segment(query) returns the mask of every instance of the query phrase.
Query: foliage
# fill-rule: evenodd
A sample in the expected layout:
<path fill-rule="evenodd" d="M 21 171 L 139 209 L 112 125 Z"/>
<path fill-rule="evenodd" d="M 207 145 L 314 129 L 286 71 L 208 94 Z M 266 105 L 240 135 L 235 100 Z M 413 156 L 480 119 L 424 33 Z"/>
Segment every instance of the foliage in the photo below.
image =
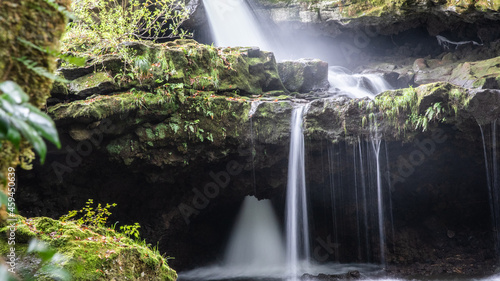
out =
<path fill-rule="evenodd" d="M 55 1 L 57 0 L 43 0 L 53 8 L 66 17 L 66 18 L 74 20 L 75 19 L 74 15 L 70 12 L 64 7 L 60 5 Z"/>
<path fill-rule="evenodd" d="M 79 214 L 82 216 L 76 220 L 77 224 L 81 225 L 86 224 L 84 225 L 97 226 L 104 226 L 107 222 L 107 220 L 112 213 L 108 210 L 113 207 L 116 207 L 116 203 L 111 204 L 107 203 L 103 206 L 99 202 L 96 208 L 93 207 L 94 204 L 93 199 L 88 199 L 84 207 L 80 210 L 76 210 L 68 211 L 70 212 L 59 219 L 64 222 L 71 220 Z"/>
<path fill-rule="evenodd" d="M 37 255 L 41 261 L 37 268 L 32 272 L 25 270 L 20 273 L 26 281 L 38 280 L 37 276 L 43 275 L 55 280 L 66 281 L 72 280 L 69 272 L 63 268 L 62 264 L 66 261 L 66 258 L 55 250 L 51 248 L 45 243 L 37 239 L 33 239 L 30 241 L 26 252 Z M 15 281 L 20 280 L 9 274 L 6 266 L 2 265 L 0 268 L 0 280 Z"/>
<path fill-rule="evenodd" d="M 17 83 L 10 81 L 0 82 L 0 91 L 5 94 L 0 95 L 0 139 L 10 140 L 18 149 L 21 140 L 21 136 L 28 140 L 38 154 L 40 155 L 41 163 L 43 163 L 45 159 L 47 148 L 43 138 L 44 138 L 56 145 L 59 149 L 61 145 L 54 123 L 50 117 L 28 102 L 29 98 Z"/>
<path fill-rule="evenodd" d="M 436 83 L 419 87 L 418 90 L 411 87 L 405 89 L 387 92 L 382 95 L 376 97 L 376 99 L 365 106 L 364 102 L 357 103 L 359 108 L 365 107 L 366 111 L 366 115 L 362 117 L 361 121 L 363 128 L 368 121 L 373 121 L 376 117 L 384 119 L 400 133 L 405 133 L 408 129 L 427 131 L 430 122 L 446 122 L 448 117 L 452 117 L 451 111 L 456 117 L 459 109 L 467 108 L 472 97 L 463 88 L 455 87 L 450 84 L 444 83 Z M 428 101 L 424 103 L 429 107 L 422 107 L 422 102 L 424 98 L 434 94 L 434 101 Z M 379 115 L 376 114 L 378 110 Z"/>
<path fill-rule="evenodd" d="M 75 222 L 79 225 L 84 225 L 98 227 L 104 227 L 106 224 L 108 219 L 111 215 L 110 208 L 118 206 L 116 203 L 101 205 L 101 203 L 98 203 L 97 207 L 94 208 L 94 204 L 93 199 L 88 199 L 85 205 L 82 209 L 78 210 L 72 210 L 68 212 L 68 214 L 61 216 L 59 220 L 63 222 L 71 221 L 75 221 L 75 217 L 80 216 Z M 138 222 L 133 225 L 126 225 L 120 226 L 120 230 L 125 234 L 131 237 L 139 238 L 139 230 L 140 226 Z"/>
<path fill-rule="evenodd" d="M 47 54 L 54 57 L 67 61 L 67 62 L 77 66 L 84 66 L 86 61 L 86 59 L 81 57 L 76 57 L 71 55 L 65 54 L 63 54 L 59 51 L 53 50 L 47 47 L 44 48 L 36 45 L 31 42 L 24 39 L 18 36 L 17 40 L 23 44 L 27 46 Z M 50 0 L 45 0 L 48 1 Z"/>
<path fill-rule="evenodd" d="M 130 237 L 134 237 L 137 239 L 139 239 L 139 230 L 138 230 L 140 227 L 139 223 L 135 222 L 134 225 L 128 225 L 120 226 L 120 228 L 121 232 Z"/>
<path fill-rule="evenodd" d="M 77 19 L 69 24 L 67 33 L 63 41 L 66 50 L 72 45 L 75 47 L 72 51 L 80 49 L 85 52 L 98 53 L 110 46 L 117 46 L 120 42 L 135 40 L 155 40 L 190 36 L 179 27 L 189 16 L 187 9 L 182 1 L 170 0 L 148 0 L 144 1 L 136 0 L 74 0 L 72 6 L 73 11 Z"/>

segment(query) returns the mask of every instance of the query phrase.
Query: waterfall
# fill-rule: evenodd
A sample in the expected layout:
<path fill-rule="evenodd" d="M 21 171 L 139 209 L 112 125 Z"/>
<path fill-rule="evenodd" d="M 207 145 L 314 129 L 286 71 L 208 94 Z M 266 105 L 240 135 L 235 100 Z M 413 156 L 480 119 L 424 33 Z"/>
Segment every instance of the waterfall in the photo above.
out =
<path fill-rule="evenodd" d="M 329 69 L 328 78 L 330 85 L 330 92 L 341 91 L 339 92 L 352 98 L 359 98 L 368 97 L 372 99 L 378 94 L 384 91 L 392 89 L 392 88 L 388 83 L 381 75 L 373 74 L 352 74 L 348 69 L 337 66 L 331 66 Z"/>
<path fill-rule="evenodd" d="M 288 274 L 291 280 L 296 280 L 299 273 L 299 264 L 301 260 L 308 262 L 310 254 L 307 203 L 305 178 L 304 151 L 305 151 L 302 124 L 303 115 L 306 107 L 301 106 L 294 109 L 292 113 L 291 124 L 291 130 L 287 186 L 286 211 L 286 230 Z"/>
<path fill-rule="evenodd" d="M 364 219 L 363 224 L 364 222 L 365 232 L 365 247 L 367 262 L 368 260 L 369 263 L 371 254 L 370 255 L 369 236 L 368 207 L 367 194 L 366 177 L 363 158 L 362 144 L 360 139 L 358 136 L 358 144 L 360 164 L 361 180 L 361 184 L 363 203 Z"/>
<path fill-rule="evenodd" d="M 380 256 L 380 261 L 383 266 L 385 263 L 385 237 L 384 222 L 383 195 L 381 178 L 380 165 L 380 159 L 379 161 L 380 151 L 381 139 L 377 139 L 373 138 L 371 141 L 374 152 L 375 157 L 376 173 L 377 199 L 378 219 L 379 234 Z"/>
<path fill-rule="evenodd" d="M 497 149 L 496 144 L 497 140 L 496 127 L 496 120 L 491 123 L 490 134 L 491 140 L 491 150 L 488 149 L 486 141 L 487 137 L 484 132 L 485 130 L 482 125 L 479 125 L 481 133 L 483 146 L 485 165 L 489 199 L 489 204 L 494 235 L 495 249 L 497 255 L 500 255 L 500 192 L 498 184 L 498 172 Z"/>
<path fill-rule="evenodd" d="M 262 49 L 267 50 L 271 50 L 270 46 L 259 29 L 258 23 L 251 9 L 245 0 L 202 0 L 207 13 L 211 30 L 214 40 L 214 44 L 221 47 L 236 46 L 258 46 Z"/>
<path fill-rule="evenodd" d="M 374 155 L 375 163 L 376 180 L 377 200 L 378 227 L 379 231 L 380 262 L 383 265 L 385 265 L 385 239 L 384 216 L 384 207 L 383 192 L 381 172 L 380 163 L 380 158 L 381 138 L 380 133 L 378 129 L 378 125 L 375 120 L 371 125 L 371 130 L 370 139 Z"/>

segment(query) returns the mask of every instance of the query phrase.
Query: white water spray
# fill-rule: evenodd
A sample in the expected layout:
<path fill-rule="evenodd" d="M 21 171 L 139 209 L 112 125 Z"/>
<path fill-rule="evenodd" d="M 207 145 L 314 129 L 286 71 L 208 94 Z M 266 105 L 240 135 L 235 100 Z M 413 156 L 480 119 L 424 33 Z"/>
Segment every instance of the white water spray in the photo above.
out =
<path fill-rule="evenodd" d="M 352 74 L 348 69 L 338 66 L 331 66 L 329 69 L 328 78 L 330 85 L 330 92 L 341 91 L 339 92 L 352 98 L 359 98 L 368 97 L 372 99 L 378 94 L 384 91 L 392 89 L 392 88 L 388 83 L 381 75 L 373 74 Z"/>
<path fill-rule="evenodd" d="M 246 47 L 253 46 L 257 46 L 264 50 L 271 50 L 270 46 L 260 30 L 258 23 L 250 8 L 245 0 L 203 0 L 214 40 L 214 44 L 221 47 L 236 46 L 241 46 Z"/>
<path fill-rule="evenodd" d="M 286 263 L 284 243 L 281 230 L 270 200 L 259 200 L 252 196 L 247 196 L 244 200 L 241 209 L 230 237 L 231 237 L 225 252 L 223 264 L 199 268 L 186 272 L 182 272 L 179 276 L 179 280 L 215 280 L 237 278 L 250 278 L 279 277 L 283 276 L 283 269 Z"/>
<path fill-rule="evenodd" d="M 270 200 L 259 200 L 252 196 L 247 196 L 244 201 L 238 218 L 226 250 L 225 259 L 225 265 L 231 268 L 246 271 L 245 275 L 256 272 L 269 270 L 278 266 L 283 266 L 285 262 L 284 249 L 284 245 L 278 221 L 275 215 Z"/>

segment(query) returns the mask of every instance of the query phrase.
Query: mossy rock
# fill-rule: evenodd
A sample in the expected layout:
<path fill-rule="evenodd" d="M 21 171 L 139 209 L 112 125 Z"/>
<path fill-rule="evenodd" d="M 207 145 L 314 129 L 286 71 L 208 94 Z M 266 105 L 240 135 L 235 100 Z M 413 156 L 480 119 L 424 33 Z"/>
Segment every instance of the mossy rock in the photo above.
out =
<path fill-rule="evenodd" d="M 21 258 L 19 264 L 25 266 L 38 266 L 25 261 L 33 260 L 33 256 L 25 253 L 29 239 L 36 238 L 45 242 L 59 253 L 68 258 L 62 265 L 68 271 L 74 280 L 177 280 L 177 273 L 168 266 L 167 259 L 141 242 L 134 241 L 128 237 L 109 228 L 101 227 L 92 227 L 79 225 L 74 222 L 63 222 L 44 217 L 32 218 L 28 219 L 18 216 L 16 226 L 16 242 L 15 246 L 17 255 Z M 10 250 L 7 239 L 8 227 L 1 228 L 0 249 L 1 253 L 4 257 Z M 24 268 L 31 271 L 31 268 Z M 36 278 L 46 278 L 40 276 Z"/>
<path fill-rule="evenodd" d="M 84 98 L 96 94 L 104 94 L 115 91 L 120 88 L 115 82 L 113 78 L 108 73 L 104 72 L 96 72 L 78 78 L 72 81 L 69 85 L 69 91 L 72 95 L 76 95 L 80 98 Z"/>
<path fill-rule="evenodd" d="M 313 91 L 320 91 L 328 89 L 329 85 L 328 78 L 328 63 L 322 61 L 317 59 L 302 59 L 294 61 L 285 61 L 278 63 L 278 68 L 279 74 L 286 89 L 293 92 L 307 93 Z"/>
<path fill-rule="evenodd" d="M 472 88 L 485 88 L 498 89 L 499 85 L 497 81 L 500 76 L 500 57 L 497 57 L 482 61 L 472 62 L 466 62 L 459 65 L 454 69 L 450 77 L 450 82 L 463 87 Z"/>

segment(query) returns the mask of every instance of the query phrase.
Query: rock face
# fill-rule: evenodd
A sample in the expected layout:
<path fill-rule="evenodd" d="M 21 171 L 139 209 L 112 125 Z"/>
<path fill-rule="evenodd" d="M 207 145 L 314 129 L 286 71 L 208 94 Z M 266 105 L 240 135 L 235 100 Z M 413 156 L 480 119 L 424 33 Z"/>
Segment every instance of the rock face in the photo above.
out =
<path fill-rule="evenodd" d="M 320 32 L 328 36 L 336 36 L 346 29 L 373 27 L 383 34 L 395 34 L 422 25 L 426 27 L 429 33 L 434 36 L 458 26 L 459 36 L 467 36 L 464 23 L 496 21 L 500 19 L 496 12 L 500 4 L 496 1 L 483 2 L 471 1 L 434 1 L 430 0 L 408 1 L 361 1 L 357 0 L 339 1 L 315 1 L 311 3 L 298 0 L 289 1 L 285 0 L 257 0 L 258 6 L 262 8 L 261 12 L 267 14 L 275 22 L 279 24 L 294 24 L 302 30 L 312 25 L 320 26 Z M 499 35 L 495 28 L 484 25 L 476 29 L 476 34 L 489 42 L 490 36 Z"/>
<path fill-rule="evenodd" d="M 328 63 L 315 59 L 301 59 L 296 61 L 285 61 L 278 63 L 278 71 L 281 79 L 286 89 L 292 92 L 308 93 L 314 91 L 323 91 L 327 90 L 329 86 L 328 77 Z"/>
<path fill-rule="evenodd" d="M 310 97 L 308 110 L 304 117 L 304 131 L 307 143 L 306 164 L 311 212 L 314 259 L 320 262 L 375 262 L 380 261 L 378 227 L 370 208 L 377 205 L 376 180 L 372 173 L 379 157 L 385 192 L 386 258 L 390 272 L 406 274 L 462 273 L 471 275 L 489 273 L 497 262 L 489 210 L 482 133 L 491 139 L 491 126 L 500 115 L 497 62 L 498 50 L 496 22 L 498 15 L 484 8 L 496 9 L 495 4 L 460 2 L 453 11 L 448 2 L 404 2 L 328 1 L 261 1 L 257 4 L 280 25 L 291 24 L 292 28 L 316 37 L 339 38 L 340 45 L 350 40 L 357 48 L 347 47 L 337 55 L 364 63 L 359 71 L 383 73 L 397 87 L 405 88 L 380 94 L 374 101 L 331 97 L 324 99 Z M 316 91 L 326 88 L 327 64 L 320 61 L 296 61 L 277 64 L 273 54 L 256 48 L 220 49 L 197 44 L 189 39 L 160 44 L 125 43 L 119 47 L 134 54 L 131 59 L 112 54 L 90 60 L 84 68 L 60 68 L 61 75 L 74 81 L 67 87 L 55 86 L 49 112 L 58 124 L 64 150 L 50 149 L 46 165 L 19 176 L 27 196 L 19 200 L 19 208 L 27 215 L 60 215 L 92 198 L 96 201 L 119 203 L 113 219 L 125 223 L 139 222 L 148 241 L 159 242 L 160 251 L 177 258 L 170 263 L 177 270 L 189 269 L 219 259 L 243 198 L 247 195 L 271 199 L 283 221 L 291 117 L 292 108 L 305 100 L 291 100 L 286 93 Z M 434 36 L 456 25 L 457 40 L 470 39 L 470 34 L 480 34 L 485 46 L 469 45 L 443 52 Z M 419 28 L 425 28 L 426 41 L 398 43 Z M 363 52 L 373 47 L 384 49 L 375 60 L 367 60 Z M 380 153 L 375 158 L 373 136 L 383 136 Z M 332 230 L 332 218 L 340 227 Z M 470 20 L 476 21 L 472 26 L 464 23 Z M 493 144 L 485 141 L 488 150 Z"/>
<path fill-rule="evenodd" d="M 50 106 L 49 112 L 57 122 L 63 144 L 63 151 L 50 150 L 45 166 L 37 166 L 33 172 L 19 175 L 26 194 L 19 202 L 19 207 L 25 214 L 58 216 L 92 198 L 98 202 L 117 202 L 116 220 L 125 223 L 140 222 L 144 229 L 142 234 L 151 241 L 159 241 L 161 251 L 176 258 L 170 264 L 177 270 L 187 269 L 214 260 L 222 248 L 243 197 L 252 193 L 260 198 L 270 198 L 281 209 L 286 182 L 289 129 L 293 100 L 270 97 L 250 98 L 230 96 L 229 85 L 237 89 L 255 89 L 244 94 L 262 94 L 267 69 L 276 69 L 269 53 L 250 59 L 242 53 L 230 54 L 234 49 L 221 52 L 232 66 L 248 71 L 252 76 L 238 80 L 236 74 L 219 77 L 219 89 L 214 82 L 205 84 L 205 90 L 191 79 L 208 77 L 200 71 L 196 76 L 180 67 L 184 76 L 170 70 L 172 84 L 156 85 L 139 75 L 123 83 L 124 90 L 83 98 L 66 97 L 66 102 Z M 389 178 L 393 184 L 389 195 L 398 209 L 394 216 L 394 232 L 389 240 L 387 259 L 399 269 L 416 262 L 430 261 L 440 265 L 441 270 L 464 270 L 470 258 L 482 260 L 467 273 L 487 272 L 495 260 L 491 254 L 488 212 L 485 208 L 486 192 L 475 188 L 478 182 L 484 183 L 484 168 L 479 164 L 468 170 L 461 169 L 465 160 L 483 164 L 478 123 L 485 126 L 500 116 L 500 91 L 495 89 L 472 90 L 447 83 L 436 83 L 408 89 L 385 92 L 373 101 L 339 98 L 319 99 L 312 101 L 305 117 L 305 133 L 309 146 L 307 165 L 311 206 L 316 227 L 312 230 L 312 237 L 329 237 L 328 218 L 321 217 L 324 212 L 319 206 L 332 205 L 323 194 L 329 187 L 329 177 L 343 175 L 347 194 L 356 188 L 350 187 L 355 181 L 346 179 L 353 173 L 346 161 L 356 157 L 357 145 L 368 147 L 361 150 L 368 154 L 369 141 L 375 119 L 389 149 L 386 169 L 393 168 Z M 338 255 L 326 255 L 326 260 L 351 262 L 377 260 L 377 241 L 369 241 L 368 253 L 360 256 L 353 252 L 352 237 L 356 206 L 347 198 L 343 204 L 348 216 L 338 218 L 346 233 L 338 247 Z M 426 164 L 413 165 L 414 173 L 402 170 L 404 159 L 412 159 L 421 138 L 442 141 L 444 132 L 449 141 L 446 147 L 434 148 L 432 156 L 424 158 Z M 421 215 L 419 204 L 405 204 L 415 194 L 419 196 L 417 202 L 429 204 L 425 199 L 431 193 L 437 205 Z M 324 149 L 339 150 L 339 166 L 325 172 L 324 163 L 332 163 Z M 171 61 L 182 61 L 188 57 L 183 50 L 190 47 L 172 45 Z M 445 229 L 442 236 L 420 238 L 421 223 L 430 229 Z M 439 178 L 425 177 L 426 173 L 435 173 L 431 167 L 446 167 Z M 455 256 L 462 257 L 452 264 L 446 262 L 452 249 Z M 411 268 L 415 273 L 433 272 L 434 268 Z M 465 154 L 456 153 L 464 147 L 476 147 Z M 449 205 L 439 205 L 440 200 L 451 197 Z M 444 178 L 451 182 L 443 187 L 438 183 Z M 230 71 L 221 56 L 223 71 Z M 468 243 L 463 237 L 470 237 L 478 243 Z M 459 195 L 453 195 L 458 184 L 461 190 Z M 451 230 L 456 234 L 450 239 L 447 230 Z M 429 109 L 443 109 L 431 115 Z M 464 219 L 450 219 L 458 213 Z M 465 204 L 471 197 L 475 199 L 473 204 Z M 461 171 L 459 178 L 453 173 L 457 169 Z M 251 72 L 251 65 L 261 65 Z M 198 57 L 193 57 L 192 64 L 197 63 Z M 325 257 L 319 248 L 321 261 Z M 438 243 L 440 250 L 433 251 Z"/>
<path fill-rule="evenodd" d="M 82 99 L 94 94 L 110 94 L 128 89 L 154 89 L 160 86 L 169 87 L 178 87 L 190 91 L 212 91 L 216 90 L 227 95 L 236 94 L 244 96 L 251 94 L 266 94 L 266 92 L 276 92 L 281 93 L 286 91 L 279 77 L 275 59 L 273 53 L 247 48 L 219 49 L 199 44 L 192 40 L 179 40 L 163 44 L 151 44 L 131 42 L 118 46 L 135 57 L 129 61 L 115 54 L 106 54 L 102 57 L 91 59 L 87 66 L 80 68 L 62 68 L 58 70 L 64 78 L 72 80 L 68 88 L 69 98 L 73 100 Z M 61 89 L 57 88 L 54 96 L 59 97 Z"/>

